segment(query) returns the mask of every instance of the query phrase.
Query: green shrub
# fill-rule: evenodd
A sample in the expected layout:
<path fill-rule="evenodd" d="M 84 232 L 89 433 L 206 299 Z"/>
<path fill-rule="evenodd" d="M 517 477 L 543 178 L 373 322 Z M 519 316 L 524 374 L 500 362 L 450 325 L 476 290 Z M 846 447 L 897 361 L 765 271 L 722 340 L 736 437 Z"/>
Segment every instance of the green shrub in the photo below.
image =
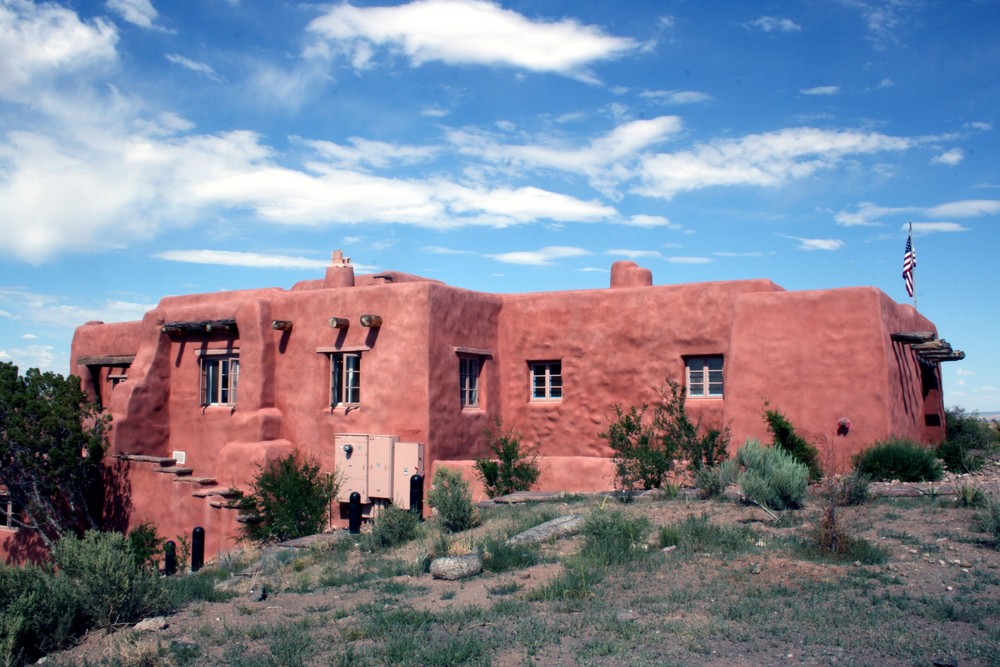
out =
<path fill-rule="evenodd" d="M 854 471 L 836 479 L 832 484 L 833 501 L 838 506 L 853 506 L 865 504 L 870 499 L 870 479 L 865 475 Z"/>
<path fill-rule="evenodd" d="M 103 533 L 89 530 L 82 539 L 64 538 L 57 543 L 51 556 L 59 577 L 64 577 L 71 581 L 82 612 L 89 626 L 104 627 L 140 620 L 144 616 L 159 613 L 168 608 L 168 598 L 155 570 L 138 564 L 128 548 L 125 537 L 119 533 Z"/>
<path fill-rule="evenodd" d="M 282 541 L 319 533 L 328 528 L 330 505 L 338 490 L 339 482 L 336 476 L 321 472 L 318 463 L 306 459 L 296 451 L 287 456 L 273 461 L 262 468 L 252 482 L 251 492 L 237 499 L 238 506 L 247 519 L 243 529 L 245 537 L 255 541 Z"/>
<path fill-rule="evenodd" d="M 672 454 L 665 449 L 662 440 L 658 440 L 652 426 L 644 422 L 647 406 L 631 406 L 626 410 L 616 404 L 612 408 L 613 418 L 607 431 L 600 436 L 607 440 L 614 454 L 612 459 L 615 469 L 616 487 L 627 495 L 637 488 L 646 489 L 658 487 L 674 464 Z"/>
<path fill-rule="evenodd" d="M 772 445 L 792 455 L 795 460 L 807 466 L 810 480 L 815 481 L 822 477 L 822 472 L 819 463 L 819 451 L 796 432 L 793 426 L 783 414 L 777 409 L 765 410 L 764 417 L 768 425 L 768 429 L 774 436 Z"/>
<path fill-rule="evenodd" d="M 911 441 L 903 439 L 892 439 L 882 442 L 876 442 L 874 446 L 854 457 L 855 472 L 868 476 L 871 480 L 882 481 L 898 480 L 904 482 L 936 481 L 942 479 L 943 471 L 933 452 Z"/>
<path fill-rule="evenodd" d="M 675 381 L 667 380 L 667 387 L 660 390 L 660 398 L 650 418 L 646 419 L 647 406 L 630 406 L 626 409 L 614 404 L 608 430 L 599 436 L 607 440 L 614 454 L 617 488 L 624 492 L 622 497 L 628 499 L 632 490 L 639 488 L 645 489 L 660 488 L 679 461 L 685 461 L 688 471 L 696 472 L 702 468 L 715 466 L 727 458 L 730 439 L 729 428 L 703 428 L 700 420 L 694 422 L 689 419 L 685 410 L 686 390 Z"/>
<path fill-rule="evenodd" d="M 985 494 L 982 503 L 983 508 L 977 517 L 981 529 L 986 532 L 992 537 L 995 547 L 1000 548 L 1000 498 L 995 494 Z"/>
<path fill-rule="evenodd" d="M 808 468 L 781 449 L 765 447 L 755 440 L 748 440 L 737 452 L 736 461 L 746 469 L 739 478 L 742 493 L 751 500 L 771 510 L 779 511 L 800 508 L 807 490 Z"/>
<path fill-rule="evenodd" d="M 719 525 L 711 523 L 707 514 L 703 513 L 699 516 L 690 515 L 680 522 L 661 527 L 659 534 L 660 547 L 677 546 L 680 551 L 687 553 L 711 553 L 723 556 L 731 556 L 748 550 L 757 540 L 756 534 L 750 529 L 744 526 Z"/>
<path fill-rule="evenodd" d="M 492 458 L 488 457 L 477 460 L 475 466 L 477 474 L 490 498 L 498 497 L 519 491 L 528 491 L 537 481 L 541 472 L 538 462 L 537 449 L 524 447 L 521 442 L 521 435 L 512 428 L 504 429 L 500 420 L 496 419 L 495 428 L 487 428 L 484 432 L 488 451 L 492 454 Z"/>
<path fill-rule="evenodd" d="M 139 524 L 130 530 L 127 535 L 127 546 L 137 565 L 156 568 L 163 553 L 165 539 L 158 536 L 156 526 L 151 522 L 146 521 Z"/>
<path fill-rule="evenodd" d="M 438 467 L 433 476 L 432 487 L 428 495 L 428 500 L 431 506 L 437 509 L 441 522 L 442 527 L 449 532 L 459 532 L 476 526 L 479 522 L 479 512 L 472 503 L 471 494 L 468 482 L 464 479 L 459 471 L 443 467 Z"/>
<path fill-rule="evenodd" d="M 987 422 L 981 419 L 974 413 L 969 413 L 957 406 L 945 410 L 946 426 L 946 439 L 937 446 L 937 457 L 943 460 L 946 468 L 951 471 L 960 472 L 971 472 L 982 468 L 988 454 L 996 449 L 998 442 L 998 435 Z"/>
<path fill-rule="evenodd" d="M 586 559 L 604 566 L 619 565 L 629 561 L 639 552 L 644 550 L 649 529 L 648 520 L 643 517 L 630 518 L 618 512 L 610 511 L 594 510 L 584 521 L 581 527 L 581 533 L 585 538 L 579 554 Z"/>
<path fill-rule="evenodd" d="M 409 511 L 390 504 L 380 510 L 374 519 L 369 537 L 370 544 L 376 548 L 394 547 L 414 539 L 418 534 L 419 519 L 417 515 Z"/>
<path fill-rule="evenodd" d="M 69 579 L 55 576 L 51 570 L 33 565 L 18 567 L 0 562 L 0 665 L 16 665 L 32 662 L 43 655 L 66 645 L 85 631 L 86 626 L 79 599 Z"/>
<path fill-rule="evenodd" d="M 706 499 L 719 497 L 729 485 L 737 483 L 740 472 L 738 463 L 734 458 L 711 467 L 704 467 L 694 472 L 694 482 L 701 497 Z"/>
<path fill-rule="evenodd" d="M 529 567 L 538 563 L 539 559 L 539 548 L 536 544 L 525 543 L 513 544 L 502 538 L 493 536 L 485 538 L 477 547 L 482 557 L 484 569 L 489 572 L 499 573 Z"/>

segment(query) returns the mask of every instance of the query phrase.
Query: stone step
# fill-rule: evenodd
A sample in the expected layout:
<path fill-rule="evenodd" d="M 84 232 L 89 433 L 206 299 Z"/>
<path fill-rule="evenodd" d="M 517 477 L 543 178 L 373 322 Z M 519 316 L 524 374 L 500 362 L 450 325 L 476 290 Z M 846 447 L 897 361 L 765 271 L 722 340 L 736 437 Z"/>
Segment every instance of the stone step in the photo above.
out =
<path fill-rule="evenodd" d="M 146 455 L 132 454 L 118 454 L 113 457 L 115 458 L 132 462 L 145 463 L 154 463 L 163 466 L 174 466 L 176 463 L 176 459 L 168 457 L 162 457 Z"/>
<path fill-rule="evenodd" d="M 213 508 L 218 509 L 234 510 L 239 509 L 237 505 L 231 500 L 213 500 L 209 502 L 209 506 Z"/>
<path fill-rule="evenodd" d="M 238 491 L 229 487 L 219 486 L 214 486 L 212 487 L 203 488 L 193 492 L 191 496 L 202 498 L 213 496 L 218 496 L 224 498 L 234 498 L 238 493 Z"/>
<path fill-rule="evenodd" d="M 213 486 L 217 484 L 217 480 L 215 478 L 207 477 L 183 476 L 175 479 L 174 483 L 186 483 L 197 484 L 203 486 Z"/>
<path fill-rule="evenodd" d="M 179 476 L 187 476 L 193 474 L 193 468 L 174 466 L 165 466 L 167 467 L 162 467 L 156 470 L 156 472 L 161 473 L 173 474 Z"/>

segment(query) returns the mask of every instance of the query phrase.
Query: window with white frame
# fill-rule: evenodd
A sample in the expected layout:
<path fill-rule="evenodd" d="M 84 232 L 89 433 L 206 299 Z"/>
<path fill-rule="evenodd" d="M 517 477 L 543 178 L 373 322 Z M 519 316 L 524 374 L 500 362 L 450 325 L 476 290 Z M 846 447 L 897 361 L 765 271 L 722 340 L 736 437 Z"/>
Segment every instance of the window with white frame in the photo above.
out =
<path fill-rule="evenodd" d="M 480 405 L 479 394 L 479 381 L 481 365 L 480 357 L 462 356 L 459 359 L 460 393 L 461 408 L 478 408 Z"/>
<path fill-rule="evenodd" d="M 239 372 L 239 360 L 236 354 L 228 353 L 224 355 L 206 355 L 201 358 L 201 406 L 207 406 L 218 405 L 231 406 L 236 404 Z"/>
<path fill-rule="evenodd" d="M 719 355 L 686 357 L 687 381 L 687 396 L 694 398 L 723 398 L 723 356 Z"/>
<path fill-rule="evenodd" d="M 360 389 L 361 357 L 360 353 L 354 352 L 330 353 L 331 365 L 330 406 L 352 406 L 360 404 Z"/>
<path fill-rule="evenodd" d="M 558 401 L 562 399 L 563 389 L 561 366 L 561 361 L 545 361 L 541 362 L 529 362 L 532 401 Z"/>

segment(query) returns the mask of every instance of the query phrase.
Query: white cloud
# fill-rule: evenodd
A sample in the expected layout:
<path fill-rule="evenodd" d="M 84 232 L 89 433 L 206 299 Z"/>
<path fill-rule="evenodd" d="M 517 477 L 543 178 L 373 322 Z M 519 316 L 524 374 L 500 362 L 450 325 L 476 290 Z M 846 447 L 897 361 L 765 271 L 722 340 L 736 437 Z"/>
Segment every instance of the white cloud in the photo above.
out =
<path fill-rule="evenodd" d="M 1000 200 L 963 200 L 939 205 L 925 210 L 928 216 L 941 217 L 953 217 L 957 218 L 976 217 L 987 215 L 995 215 L 1000 214 Z"/>
<path fill-rule="evenodd" d="M 640 97 L 659 100 L 672 105 L 681 105 L 711 102 L 713 97 L 707 93 L 695 91 L 656 90 L 654 91 L 644 91 L 640 93 Z"/>
<path fill-rule="evenodd" d="M 978 131 L 988 131 L 992 130 L 992 124 L 988 122 L 973 121 L 965 124 L 965 128 L 972 129 Z"/>
<path fill-rule="evenodd" d="M 831 96 L 839 94 L 840 90 L 840 87 L 835 85 L 830 85 L 826 86 L 821 86 L 800 90 L 801 94 L 813 96 Z"/>
<path fill-rule="evenodd" d="M 453 249 L 439 246 L 424 246 L 421 251 L 431 254 L 446 255 L 466 255 L 475 254 L 474 251 Z"/>
<path fill-rule="evenodd" d="M 666 261 L 673 264 L 706 264 L 712 262 L 711 258 L 692 256 L 674 256 L 666 258 Z"/>
<path fill-rule="evenodd" d="M 637 214 L 618 221 L 622 224 L 630 226 L 650 228 L 655 227 L 664 227 L 672 229 L 683 229 L 682 226 L 671 222 L 670 220 L 663 216 L 659 216 L 642 214 Z"/>
<path fill-rule="evenodd" d="M 38 368 L 43 371 L 55 371 L 54 364 L 55 360 L 54 347 L 50 345 L 29 345 L 22 348 L 14 348 L 0 349 L 0 360 L 14 363 L 21 373 L 30 368 Z"/>
<path fill-rule="evenodd" d="M 836 239 L 815 239 L 787 236 L 787 238 L 799 241 L 798 249 L 806 251 L 813 251 L 817 250 L 830 251 L 840 250 L 845 244 L 842 240 Z"/>
<path fill-rule="evenodd" d="M 97 64 L 105 64 L 116 61 L 117 30 L 113 26 L 99 19 L 89 23 L 82 22 L 73 11 L 51 4 L 36 4 L 22 0 L 0 3 L 0 96 L 20 102 L 36 102 L 37 89 L 59 75 L 74 73 Z"/>
<path fill-rule="evenodd" d="M 956 375 L 959 376 L 971 376 L 976 374 L 972 371 L 967 370 L 965 369 L 960 368 L 956 369 Z"/>
<path fill-rule="evenodd" d="M 24 323 L 45 325 L 62 329 L 72 329 L 83 322 L 97 320 L 108 322 L 117 322 L 141 319 L 145 312 L 155 307 L 155 304 L 108 299 L 92 305 L 70 304 L 65 296 L 39 293 L 20 288 L 0 288 L 0 302 L 9 313 L 13 320 Z"/>
<path fill-rule="evenodd" d="M 763 16 L 744 25 L 749 28 L 756 28 L 768 32 L 778 31 L 779 32 L 800 32 L 802 27 L 790 19 L 770 16 Z"/>
<path fill-rule="evenodd" d="M 22 339 L 27 340 L 34 340 L 38 339 L 38 336 L 34 334 L 30 333 L 26 333 L 21 336 Z"/>
<path fill-rule="evenodd" d="M 322 270 L 328 265 L 328 261 L 302 257 L 239 251 L 204 250 L 187 250 L 165 251 L 154 253 L 153 257 L 169 261 L 177 262 L 223 266 L 234 266 L 256 268 L 302 269 L 310 270 L 317 269 Z"/>
<path fill-rule="evenodd" d="M 819 170 L 833 167 L 846 156 L 904 150 L 914 144 L 912 140 L 871 132 L 825 130 L 805 127 L 785 129 L 770 133 L 750 135 L 737 139 L 723 139 L 699 145 L 693 150 L 647 156 L 642 159 L 641 173 L 642 183 L 633 190 L 639 194 L 669 199 L 679 193 L 714 186 L 752 185 L 762 187 L 780 186 L 791 180 L 808 176 Z"/>
<path fill-rule="evenodd" d="M 615 249 L 614 249 L 610 249 L 603 253 L 607 255 L 628 257 L 630 259 L 653 258 L 662 258 L 662 254 L 658 251 L 654 250 Z"/>
<path fill-rule="evenodd" d="M 870 202 L 862 202 L 854 212 L 840 211 L 835 216 L 836 224 L 843 226 L 872 226 L 881 224 L 878 220 L 887 216 L 908 214 L 919 211 L 919 207 L 882 207 Z"/>
<path fill-rule="evenodd" d="M 585 67 L 597 62 L 615 58 L 638 49 L 640 45 L 631 39 L 607 35 L 599 27 L 582 25 L 571 18 L 558 21 L 533 20 L 493 3 L 480 0 L 418 0 L 400 6 L 359 8 L 345 3 L 333 7 L 324 15 L 312 21 L 308 28 L 311 33 L 328 42 L 313 49 L 347 55 L 356 69 L 371 68 L 377 47 L 383 47 L 394 53 L 404 55 L 415 67 L 435 60 L 455 65 L 469 64 L 510 67 L 538 72 L 552 72 L 592 81 Z"/>
<path fill-rule="evenodd" d="M 652 119 L 631 121 L 620 124 L 604 136 L 591 140 L 584 147 L 566 146 L 553 139 L 542 140 L 534 144 L 515 145 L 506 143 L 496 135 L 472 129 L 449 131 L 448 139 L 462 153 L 504 165 L 509 169 L 520 170 L 527 168 L 539 169 L 550 168 L 587 175 L 594 187 L 606 191 L 632 176 L 632 162 L 646 149 L 680 132 L 682 125 L 678 116 L 662 116 Z"/>
<path fill-rule="evenodd" d="M 152 28 L 158 14 L 149 0 L 107 0 L 106 5 L 109 9 L 117 13 L 126 21 L 141 27 L 148 28 Z"/>
<path fill-rule="evenodd" d="M 178 54 L 168 54 L 165 56 L 168 61 L 178 65 L 205 77 L 213 80 L 222 82 L 224 80 L 210 65 L 192 60 Z"/>
<path fill-rule="evenodd" d="M 312 148 L 324 158 L 341 167 L 352 167 L 367 166 L 381 168 L 398 165 L 408 165 L 430 160 L 440 150 L 433 146 L 408 146 L 368 140 L 358 137 L 351 137 L 347 140 L 352 146 L 346 146 L 327 141 L 304 141 L 303 143 Z"/>
<path fill-rule="evenodd" d="M 912 225 L 914 235 L 927 235 L 933 233 L 948 233 L 969 231 L 968 229 L 957 223 L 949 222 L 914 222 Z M 909 223 L 902 225 L 903 230 L 909 229 Z"/>
<path fill-rule="evenodd" d="M 932 158 L 932 163 L 941 164 L 948 166 L 956 166 L 964 160 L 965 154 L 963 150 L 959 148 L 954 148 Z"/>
<path fill-rule="evenodd" d="M 535 251 L 518 251 L 496 254 L 487 254 L 486 256 L 503 263 L 536 266 L 546 266 L 553 265 L 555 260 L 579 257 L 592 254 L 588 251 L 579 247 L 557 246 L 548 246 Z"/>
<path fill-rule="evenodd" d="M 445 117 L 449 115 L 449 111 L 438 107 L 427 107 L 420 112 L 422 116 L 426 117 L 437 118 L 441 118 Z"/>

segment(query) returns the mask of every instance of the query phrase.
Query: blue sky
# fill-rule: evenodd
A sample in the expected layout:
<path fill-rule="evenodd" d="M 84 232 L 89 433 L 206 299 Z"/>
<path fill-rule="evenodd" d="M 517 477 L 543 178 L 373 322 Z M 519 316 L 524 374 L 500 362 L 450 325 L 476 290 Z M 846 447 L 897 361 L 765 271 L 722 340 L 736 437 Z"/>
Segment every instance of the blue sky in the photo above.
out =
<path fill-rule="evenodd" d="M 996 248 L 1000 245 L 1000 5 L 992 0 L 846 0 L 605 2 L 420 0 L 406 4 L 299 4 L 265 0 L 119 0 L 54 3 L 0 0 L 0 360 L 66 373 L 73 327 L 88 320 L 136 320 L 164 295 L 292 284 L 321 276 L 332 249 L 342 248 L 362 271 L 390 269 L 419 274 L 471 289 L 502 293 L 606 287 L 611 263 L 627 257 L 653 270 L 655 284 L 766 277 L 793 291 L 873 284 L 900 302 L 908 301 L 900 274 L 907 222 L 913 222 L 919 308 L 968 359 L 943 365 L 946 402 L 973 410 L 1000 411 Z"/>

